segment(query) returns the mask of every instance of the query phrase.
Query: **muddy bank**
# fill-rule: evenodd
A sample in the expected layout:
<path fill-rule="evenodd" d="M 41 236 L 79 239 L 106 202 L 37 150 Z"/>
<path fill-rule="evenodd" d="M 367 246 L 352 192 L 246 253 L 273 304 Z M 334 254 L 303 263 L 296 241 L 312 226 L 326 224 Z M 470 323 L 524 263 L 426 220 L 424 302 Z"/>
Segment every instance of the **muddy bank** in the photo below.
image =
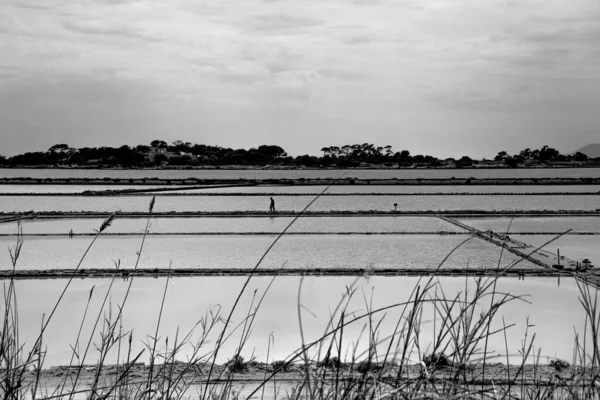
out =
<path fill-rule="evenodd" d="M 518 365 L 507 365 L 497 362 L 485 363 L 485 371 L 482 363 L 457 366 L 431 367 L 426 370 L 420 364 L 404 366 L 398 382 L 421 378 L 428 373 L 430 381 L 446 381 L 455 377 L 459 369 L 465 372 L 460 384 L 473 385 L 494 385 L 499 386 L 508 385 L 517 378 L 517 384 L 546 386 L 552 383 L 559 386 L 573 378 L 578 377 L 577 385 L 589 384 L 598 371 L 591 368 L 571 367 L 558 370 L 549 365 L 549 360 L 543 358 L 538 365 L 527 364 L 522 367 Z M 259 384 L 275 371 L 274 365 L 251 360 L 244 371 L 233 374 L 228 373 L 227 365 L 216 365 L 212 371 L 211 383 L 218 384 L 229 380 L 238 383 Z M 187 382 L 205 383 L 211 366 L 205 363 L 191 367 L 182 361 L 173 363 L 154 365 L 153 375 L 158 378 L 184 374 Z M 57 366 L 41 370 L 41 382 L 48 387 L 55 387 L 66 378 L 74 378 L 78 372 L 78 367 Z M 336 379 L 342 382 L 354 381 L 366 377 L 356 370 L 356 365 L 341 363 L 339 377 L 336 369 L 318 367 L 325 381 Z M 296 363 L 277 373 L 274 378 L 275 382 L 292 384 L 303 381 L 304 365 Z M 393 365 L 382 369 L 380 365 L 375 364 L 366 374 L 370 377 L 378 376 L 381 383 L 394 382 L 399 374 L 399 366 Z M 149 367 L 143 363 L 137 363 L 129 366 L 129 376 L 132 382 L 137 382 L 144 383 L 149 373 Z M 85 365 L 80 370 L 81 390 L 92 380 L 98 367 L 94 365 Z M 109 365 L 102 367 L 101 374 L 103 381 L 113 379 L 124 371 L 124 366 Z M 35 376 L 34 372 L 29 372 L 27 378 L 32 380 Z M 316 369 L 316 363 L 311 362 L 311 371 Z"/>
<path fill-rule="evenodd" d="M 212 179 L 191 178 L 169 179 L 147 177 L 142 179 L 121 178 L 0 178 L 0 184 L 30 184 L 41 185 L 50 184 L 55 185 L 59 184 L 70 185 L 181 185 L 197 186 L 208 185 L 254 185 L 258 184 L 269 185 L 287 185 L 291 186 L 314 185 L 581 185 L 600 184 L 600 177 L 570 178 L 496 178 L 477 179 L 475 178 L 437 179 L 420 178 L 412 179 L 367 179 L 345 178 L 341 179 L 319 178 L 310 179 L 306 178 L 288 179 Z"/>
<path fill-rule="evenodd" d="M 499 273 L 497 269 L 473 268 L 427 268 L 379 268 L 375 269 L 355 268 L 287 268 L 283 269 L 263 268 L 180 268 L 176 269 L 160 268 L 117 269 L 113 268 L 97 269 L 81 269 L 77 271 L 70 269 L 0 271 L 0 279 L 59 279 L 75 277 L 86 278 L 96 278 L 119 277 L 123 278 L 144 277 L 179 277 L 202 276 L 247 276 L 251 275 L 260 276 L 485 276 L 494 277 L 498 276 L 519 277 L 554 277 L 565 276 L 572 277 L 573 273 L 568 271 L 542 268 L 515 268 Z"/>
<path fill-rule="evenodd" d="M 285 236 L 312 236 L 316 235 L 323 236 L 348 236 L 361 235 L 370 236 L 385 235 L 408 236 L 415 235 L 419 236 L 426 235 L 434 235 L 438 236 L 451 235 L 467 235 L 471 234 L 467 232 L 445 231 L 413 231 L 409 232 L 405 231 L 380 231 L 372 232 L 358 231 L 322 232 L 298 231 L 300 232 L 286 232 Z M 260 232 L 203 232 L 148 232 L 146 236 L 278 236 L 282 231 Z M 72 233 L 63 232 L 59 233 L 22 233 L 20 237 L 93 237 L 97 233 Z M 510 235 L 531 236 L 536 236 L 561 235 L 565 232 L 524 232 L 512 231 Z M 144 232 L 103 232 L 102 236 L 141 236 Z M 566 235 L 573 236 L 589 236 L 600 235 L 600 232 L 570 232 Z M 0 237 L 12 237 L 17 236 L 13 233 L 0 233 Z"/>
<path fill-rule="evenodd" d="M 339 196 L 343 197 L 364 196 L 394 196 L 398 197 L 409 196 L 528 196 L 585 196 L 596 195 L 600 196 L 600 191 L 586 192 L 486 192 L 482 193 L 474 192 L 412 192 L 408 193 L 390 192 L 340 193 L 298 193 L 264 192 L 249 193 L 237 192 L 225 192 L 211 193 L 207 192 L 173 193 L 168 192 L 181 190 L 183 189 L 173 187 L 164 189 L 134 189 L 122 190 L 86 191 L 78 193 L 53 192 L 35 193 L 20 192 L 18 193 L 0 193 L 0 196 L 15 197 L 21 196 L 32 197 L 43 197 L 114 196 L 141 196 L 146 197 L 150 195 L 155 195 L 163 197 L 216 197 L 274 197 L 279 196 L 310 197 L 314 198 L 318 195 L 322 197 L 326 197 Z M 208 188 L 213 189 L 218 187 L 212 186 L 207 187 L 187 187 L 183 190 L 199 190 Z M 223 185 L 219 188 L 243 187 L 248 185 Z"/>

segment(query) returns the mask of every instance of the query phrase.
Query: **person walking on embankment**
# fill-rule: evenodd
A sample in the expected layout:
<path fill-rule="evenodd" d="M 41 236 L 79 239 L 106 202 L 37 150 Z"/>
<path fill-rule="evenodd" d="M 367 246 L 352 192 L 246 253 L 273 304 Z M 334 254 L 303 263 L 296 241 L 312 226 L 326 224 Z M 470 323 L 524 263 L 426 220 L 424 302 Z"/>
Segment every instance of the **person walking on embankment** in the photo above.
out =
<path fill-rule="evenodd" d="M 273 198 L 271 196 L 270 201 L 270 207 L 269 209 L 271 213 L 275 212 L 275 202 Z"/>

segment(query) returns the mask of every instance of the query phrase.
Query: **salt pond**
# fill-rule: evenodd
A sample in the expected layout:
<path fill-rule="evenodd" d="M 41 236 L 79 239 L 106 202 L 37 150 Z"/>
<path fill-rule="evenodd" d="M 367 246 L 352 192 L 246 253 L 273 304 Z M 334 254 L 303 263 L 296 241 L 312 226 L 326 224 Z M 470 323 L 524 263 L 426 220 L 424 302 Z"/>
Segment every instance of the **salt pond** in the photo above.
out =
<path fill-rule="evenodd" d="M 569 196 L 565 195 L 537 196 L 471 196 L 465 195 L 451 196 L 399 196 L 341 196 L 319 197 L 310 208 L 309 211 L 362 211 L 369 210 L 388 211 L 393 210 L 396 203 L 398 211 L 460 210 L 597 210 L 600 206 L 598 195 Z M 4 212 L 25 212 L 29 211 L 48 212 L 92 211 L 109 212 L 117 211 L 130 212 L 143 212 L 147 210 L 152 196 L 118 197 L 72 197 L 66 201 L 63 197 L 27 196 L 7 197 L 0 198 L 0 210 Z M 269 211 L 269 197 L 227 196 L 193 197 L 187 196 L 162 196 L 156 198 L 154 210 L 158 212 L 198 212 Z M 290 196 L 276 196 L 276 208 L 280 211 L 301 211 L 313 200 L 309 197 Z"/>
<path fill-rule="evenodd" d="M 555 253 L 560 249 L 560 253 L 568 258 L 576 261 L 580 261 L 585 258 L 590 259 L 597 268 L 600 267 L 600 236 L 570 236 L 566 235 L 557 239 L 547 246 L 546 249 Z M 534 246 L 540 246 L 557 237 L 552 235 L 537 235 L 533 236 L 515 235 L 511 235 L 511 238 L 522 241 Z"/>
<path fill-rule="evenodd" d="M 355 232 L 466 232 L 461 228 L 435 217 L 400 216 L 388 217 L 359 217 L 303 217 L 297 220 L 287 232 L 336 232 L 340 233 Z M 171 217 L 167 218 L 151 218 L 149 233 L 186 233 L 201 232 L 205 233 L 274 232 L 281 232 L 293 221 L 292 217 L 271 218 L 255 217 L 232 217 L 228 218 L 210 217 L 194 217 L 180 218 Z M 76 219 L 67 218 L 63 219 L 25 219 L 20 223 L 23 234 L 67 234 L 71 229 L 75 233 L 92 233 L 101 226 L 104 219 L 94 218 Z M 106 233 L 144 233 L 147 218 L 121 218 L 117 216 Z M 0 234 L 16 234 L 18 222 L 0 223 Z"/>
<path fill-rule="evenodd" d="M 435 268 L 453 249 L 469 236 L 463 235 L 395 235 L 294 235 L 282 237 L 264 260 L 260 267 L 273 268 Z M 226 236 L 151 236 L 147 238 L 139 266 L 145 268 L 200 268 L 214 268 L 221 269 L 254 267 L 276 236 Z M 90 237 L 44 237 L 28 236 L 23 245 L 18 265 L 18 269 L 55 269 L 74 268 L 91 241 Z M 141 241 L 137 236 L 121 237 L 101 237 L 92 248 L 83 263 L 82 268 L 115 268 L 115 263 L 119 262 L 122 269 L 134 267 Z M 479 239 L 473 238 L 452 254 L 443 266 L 458 268 L 496 268 L 501 254 L 500 248 Z M 15 237 L 1 237 L 0 242 L 0 268 L 9 269 L 10 261 L 7 247 L 15 245 Z M 504 251 L 500 265 L 506 266 L 517 260 L 517 256 Z M 523 260 L 518 267 L 540 268 Z M 563 253 L 568 257 L 572 254 Z"/>
<path fill-rule="evenodd" d="M 103 169 L 99 170 L 89 169 L 0 169 L 0 178 L 25 177 L 38 179 L 49 178 L 103 178 L 140 179 L 146 178 L 179 179 L 189 178 L 210 179 L 290 179 L 340 178 L 377 179 L 450 179 L 454 177 L 458 179 L 474 178 L 479 179 L 494 179 L 502 178 L 506 179 L 523 178 L 563 178 L 600 177 L 600 168 L 507 168 L 505 169 L 373 169 L 356 170 L 352 169 L 338 170 L 331 169 L 323 170 L 232 170 L 223 169 L 203 170 L 188 169 L 176 170 L 151 170 Z"/>
<path fill-rule="evenodd" d="M 468 225 L 481 230 L 492 230 L 499 233 L 508 232 L 554 232 L 561 233 L 571 229 L 575 232 L 596 232 L 600 233 L 600 216 L 571 217 L 527 217 L 508 218 L 506 217 L 476 217 L 460 218 L 459 220 Z"/>
<path fill-rule="evenodd" d="M 502 277 L 498 282 L 497 291 L 526 296 L 527 301 L 515 300 L 500 309 L 492 328 L 501 328 L 503 316 L 507 325 L 516 324 L 505 332 L 509 356 L 514 363 L 521 359 L 518 353 L 528 323 L 530 339 L 535 332 L 535 349 L 541 349 L 542 362 L 547 362 L 547 357 L 571 360 L 575 333 L 583 334 L 584 313 L 578 301 L 578 290 L 573 280 L 562 278 L 560 285 L 556 278 L 527 278 L 523 281 Z M 161 323 L 159 346 L 164 349 L 165 338 L 169 335 L 171 347 L 177 328 L 181 339 L 213 306 L 221 305 L 223 314 L 228 312 L 245 279 L 241 277 L 212 277 L 208 278 L 175 278 L 167 283 L 166 301 Z M 253 355 L 260 361 L 267 361 L 267 347 L 271 334 L 274 340 L 271 344 L 269 361 L 285 358 L 300 346 L 297 310 L 297 294 L 301 278 L 295 277 L 280 277 L 275 280 L 257 314 L 250 337 L 241 353 L 246 359 Z M 107 279 L 83 279 L 73 281 L 62 303 L 44 335 L 44 344 L 48 349 L 45 366 L 67 364 L 71 354 L 69 345 L 74 343 L 91 289 L 94 289 L 91 305 L 82 331 L 84 339 L 89 336 L 97 312 L 111 281 Z M 328 319 L 342 296 L 356 279 L 348 277 L 311 277 L 304 279 L 301 298 L 303 327 L 307 342 L 317 339 L 325 331 Z M 124 330 L 133 330 L 135 352 L 143 348 L 141 342 L 154 333 L 166 279 L 137 278 L 132 281 L 132 289 L 124 310 Z M 42 315 L 48 315 L 66 281 L 62 280 L 30 280 L 16 282 L 22 340 L 30 347 L 39 331 Z M 365 301 L 375 309 L 408 300 L 413 289 L 420 284 L 423 289 L 426 279 L 399 277 L 372 277 L 358 280 L 356 286 L 357 292 L 348 306 L 347 317 L 363 314 L 366 309 Z M 249 309 L 254 289 L 259 298 L 271 280 L 265 277 L 252 279 L 233 318 L 234 325 L 242 321 Z M 432 338 L 435 317 L 432 305 L 424 305 L 420 339 L 421 352 L 427 353 Z M 441 278 L 435 280 L 448 298 L 452 298 L 468 286 L 472 295 L 473 278 Z M 357 355 L 366 349 L 367 338 L 359 339 L 360 331 L 366 321 L 362 320 L 344 329 L 344 347 L 351 355 L 353 342 L 357 344 Z M 387 311 L 380 329 L 380 339 L 391 333 L 400 315 L 401 309 L 392 309 Z M 491 337 L 487 349 L 500 356 L 496 361 L 505 362 L 505 338 L 501 333 Z M 124 296 L 129 281 L 115 280 L 110 296 L 114 312 Z M 233 354 L 239 342 L 239 336 L 234 335 L 221 350 L 220 361 L 224 361 Z M 475 315 L 489 306 L 489 297 L 476 307 Z M 184 360 L 191 350 L 187 345 L 178 359 Z M 84 362 L 93 363 L 96 359 L 95 352 Z M 116 361 L 114 352 L 108 359 L 108 364 Z M 198 328 L 192 340 L 198 339 L 200 333 Z M 414 351 L 410 358 L 415 361 L 418 357 Z M 218 331 L 208 335 L 213 341 Z M 214 342 L 206 346 L 208 352 Z"/>
<path fill-rule="evenodd" d="M 328 187 L 320 185 L 300 186 L 270 186 L 263 185 L 259 186 L 216 188 L 212 189 L 183 189 L 175 191 L 171 191 L 167 193 L 241 193 L 245 194 L 254 193 L 266 193 L 287 194 L 306 193 L 317 194 L 322 192 L 327 188 L 326 193 L 344 194 L 365 193 L 396 193 L 400 194 L 411 193 L 546 193 L 550 192 L 557 193 L 600 193 L 600 185 L 480 185 L 433 185 L 429 186 L 423 185 L 333 185 Z"/>
<path fill-rule="evenodd" d="M 8 184 L 2 184 L 0 187 L 0 194 L 5 193 L 81 193 L 85 191 L 130 190 L 134 189 L 137 190 L 148 189 L 171 188 L 171 186 L 159 185 L 76 185 L 45 185 L 23 184 L 18 185 Z"/>

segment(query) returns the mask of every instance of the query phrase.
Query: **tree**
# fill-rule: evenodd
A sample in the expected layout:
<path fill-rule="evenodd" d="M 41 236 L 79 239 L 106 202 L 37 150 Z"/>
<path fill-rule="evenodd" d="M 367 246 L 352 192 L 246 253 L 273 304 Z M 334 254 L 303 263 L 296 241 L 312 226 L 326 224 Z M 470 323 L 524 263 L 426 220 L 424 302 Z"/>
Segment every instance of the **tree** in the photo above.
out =
<path fill-rule="evenodd" d="M 497 161 L 502 161 L 504 160 L 508 157 L 508 153 L 505 151 L 501 151 L 495 156 L 494 160 Z"/>
<path fill-rule="evenodd" d="M 57 144 L 49 148 L 48 152 L 51 153 L 67 153 L 72 150 L 67 144 Z"/>
<path fill-rule="evenodd" d="M 457 164 L 462 167 L 470 167 L 473 165 L 473 161 L 470 157 L 466 156 L 464 156 L 458 160 Z"/>
<path fill-rule="evenodd" d="M 517 168 L 518 166 L 517 160 L 514 158 L 510 156 L 509 156 L 504 159 L 504 163 L 508 166 L 512 168 Z"/>
<path fill-rule="evenodd" d="M 66 144 L 57 144 L 49 148 L 47 162 L 51 164 L 62 164 L 67 162 L 70 160 L 71 156 L 76 150 L 71 148 Z"/>
<path fill-rule="evenodd" d="M 407 150 L 403 150 L 399 152 L 396 152 L 394 155 L 394 159 L 400 163 L 407 163 L 411 161 L 411 156 L 409 151 Z"/>
<path fill-rule="evenodd" d="M 164 148 L 168 147 L 167 143 L 164 141 L 158 140 L 154 140 L 149 144 L 154 148 Z"/>
<path fill-rule="evenodd" d="M 391 145 L 387 145 L 384 147 L 385 151 L 385 156 L 389 158 L 392 157 L 393 153 L 392 147 Z"/>
<path fill-rule="evenodd" d="M 285 157 L 287 154 L 284 149 L 279 146 L 273 145 L 261 145 L 258 149 L 259 152 L 268 157 L 273 158 Z"/>
<path fill-rule="evenodd" d="M 546 145 L 545 144 L 539 152 L 539 160 L 542 161 L 547 161 L 556 159 L 560 154 L 561 153 L 557 150 Z"/>
<path fill-rule="evenodd" d="M 531 152 L 530 148 L 525 148 L 527 149 L 522 150 L 519 155 L 522 160 L 530 160 L 532 156 L 532 152 Z"/>

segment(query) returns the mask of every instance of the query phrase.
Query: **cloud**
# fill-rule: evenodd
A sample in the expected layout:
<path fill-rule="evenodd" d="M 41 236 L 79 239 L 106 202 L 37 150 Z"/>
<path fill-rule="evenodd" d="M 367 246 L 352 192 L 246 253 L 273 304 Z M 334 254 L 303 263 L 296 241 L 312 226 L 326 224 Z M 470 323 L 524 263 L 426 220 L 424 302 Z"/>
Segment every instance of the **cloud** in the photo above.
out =
<path fill-rule="evenodd" d="M 121 39 L 138 39 L 146 41 L 157 41 L 157 39 L 140 33 L 140 32 L 130 28 L 123 24 L 106 23 L 105 21 L 90 21 L 86 22 L 80 21 L 67 21 L 62 23 L 63 28 L 71 32 L 89 35 L 115 36 Z"/>
<path fill-rule="evenodd" d="M 458 2 L 443 0 L 396 1 L 288 0 L 283 1 L 231 0 L 200 2 L 192 0 L 99 0 L 84 2 L 22 0 L 0 3 L 0 91 L 22 99 L 12 111 L 10 128 L 35 138 L 26 116 L 39 106 L 31 92 L 65 105 L 78 98 L 82 104 L 94 104 L 109 119 L 115 103 L 134 116 L 147 112 L 148 121 L 169 131 L 169 124 L 193 133 L 201 107 L 206 130 L 221 130 L 228 141 L 242 140 L 236 132 L 246 124 L 257 137 L 275 137 L 275 129 L 288 129 L 292 122 L 314 132 L 313 141 L 327 135 L 340 140 L 344 137 L 330 132 L 349 132 L 357 138 L 367 132 L 388 142 L 401 127 L 422 137 L 448 129 L 448 121 L 454 121 L 453 132 L 461 132 L 463 120 L 476 111 L 480 118 L 496 125 L 519 126 L 532 121 L 531 132 L 539 135 L 548 126 L 542 122 L 562 113 L 570 124 L 598 124 L 598 113 L 591 110 L 600 104 L 592 89 L 598 86 L 600 57 L 600 19 L 596 0 L 531 0 L 521 2 L 466 0 Z M 38 113 L 51 132 L 68 131 L 73 136 L 94 113 L 67 116 L 77 121 L 66 125 L 49 113 Z M 137 126 L 122 115 L 119 120 L 131 129 Z M 472 135 L 480 134 L 478 129 L 468 128 Z M 7 123 L 0 120 L 0 131 Z"/>

